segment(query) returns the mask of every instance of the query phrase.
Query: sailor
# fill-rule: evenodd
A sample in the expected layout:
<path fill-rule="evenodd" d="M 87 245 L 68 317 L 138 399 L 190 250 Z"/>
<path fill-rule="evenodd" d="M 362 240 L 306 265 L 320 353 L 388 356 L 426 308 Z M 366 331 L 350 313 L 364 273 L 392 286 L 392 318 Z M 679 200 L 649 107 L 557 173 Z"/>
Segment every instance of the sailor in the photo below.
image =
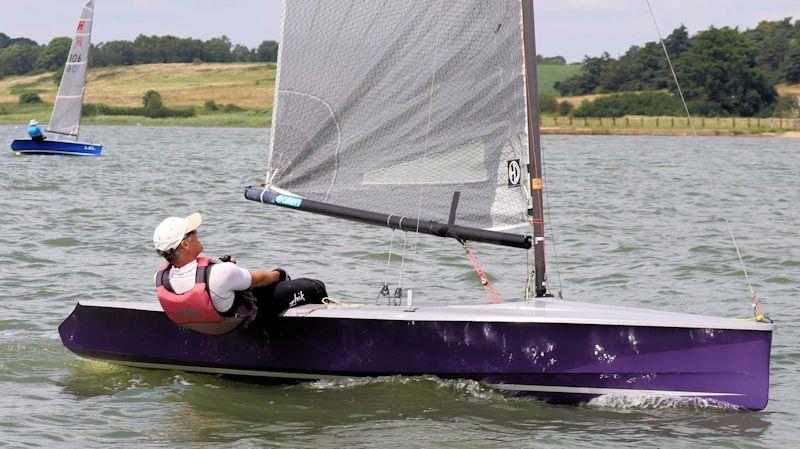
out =
<path fill-rule="evenodd" d="M 227 256 L 220 259 L 211 259 L 200 256 L 204 248 L 196 232 L 202 221 L 202 216 L 197 212 L 185 217 L 170 217 L 165 219 L 156 227 L 153 237 L 155 249 L 168 262 L 156 274 L 157 296 L 167 315 L 177 324 L 221 322 L 242 313 L 243 307 L 247 309 L 249 298 L 255 298 L 259 321 L 274 316 L 289 308 L 310 303 L 319 303 L 328 295 L 322 282 L 310 279 L 290 280 L 286 272 L 280 268 L 273 270 L 248 270 L 239 266 L 234 258 Z"/>
<path fill-rule="evenodd" d="M 29 123 L 27 131 L 32 140 L 37 142 L 41 142 L 46 139 L 42 131 L 38 125 L 38 121 L 36 119 L 32 119 Z"/>

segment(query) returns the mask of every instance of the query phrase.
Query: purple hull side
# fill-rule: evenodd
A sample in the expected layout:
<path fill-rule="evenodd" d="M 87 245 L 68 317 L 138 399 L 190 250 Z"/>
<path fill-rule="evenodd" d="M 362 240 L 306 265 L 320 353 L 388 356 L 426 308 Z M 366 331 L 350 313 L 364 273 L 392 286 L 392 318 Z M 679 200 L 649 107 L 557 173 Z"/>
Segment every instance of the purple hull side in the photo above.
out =
<path fill-rule="evenodd" d="M 79 305 L 59 328 L 63 344 L 75 353 L 89 357 L 181 369 L 269 377 L 305 379 L 330 376 L 435 375 L 445 378 L 462 378 L 478 380 L 512 392 L 563 403 L 577 403 L 604 394 L 624 392 L 660 392 L 668 395 L 709 398 L 756 411 L 767 405 L 771 332 L 744 330 L 549 323 L 453 321 L 421 321 L 401 320 L 349 319 L 307 316 L 278 318 L 268 329 L 238 331 L 222 336 L 203 335 L 174 325 L 162 312 L 110 307 L 91 307 Z"/>

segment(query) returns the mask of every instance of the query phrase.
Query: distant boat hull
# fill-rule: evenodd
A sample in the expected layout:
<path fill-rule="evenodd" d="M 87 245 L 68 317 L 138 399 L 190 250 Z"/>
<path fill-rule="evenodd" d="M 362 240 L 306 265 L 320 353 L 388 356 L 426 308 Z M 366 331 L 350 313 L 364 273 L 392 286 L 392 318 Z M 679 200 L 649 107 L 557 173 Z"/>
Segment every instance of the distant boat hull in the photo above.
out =
<path fill-rule="evenodd" d="M 580 319 L 537 318 L 531 306 L 432 306 L 405 314 L 400 307 L 365 306 L 360 309 L 320 309 L 317 305 L 291 309 L 266 329 L 237 331 L 221 336 L 205 335 L 174 325 L 155 304 L 90 302 L 80 303 L 59 328 L 63 344 L 75 354 L 134 366 L 266 378 L 288 381 L 329 378 L 395 375 L 434 375 L 444 378 L 473 379 L 508 392 L 558 403 L 581 403 L 601 395 L 615 395 L 686 399 L 708 399 L 755 411 L 767 406 L 772 325 L 743 322 L 739 329 L 647 326 L 581 323 Z"/>
<path fill-rule="evenodd" d="M 101 154 L 102 146 L 79 142 L 52 140 L 48 139 L 41 142 L 34 141 L 30 139 L 15 139 L 11 145 L 11 150 L 16 153 L 20 154 L 43 155 L 93 156 L 97 156 Z"/>

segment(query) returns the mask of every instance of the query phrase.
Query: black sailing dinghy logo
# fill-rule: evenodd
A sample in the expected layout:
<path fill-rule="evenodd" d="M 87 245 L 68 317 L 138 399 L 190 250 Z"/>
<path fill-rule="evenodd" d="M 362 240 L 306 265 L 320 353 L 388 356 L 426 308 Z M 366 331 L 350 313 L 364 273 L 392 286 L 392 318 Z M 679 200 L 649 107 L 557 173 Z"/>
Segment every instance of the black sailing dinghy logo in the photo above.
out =
<path fill-rule="evenodd" d="M 508 187 L 519 187 L 521 179 L 521 169 L 520 164 L 518 159 L 508 161 Z"/>

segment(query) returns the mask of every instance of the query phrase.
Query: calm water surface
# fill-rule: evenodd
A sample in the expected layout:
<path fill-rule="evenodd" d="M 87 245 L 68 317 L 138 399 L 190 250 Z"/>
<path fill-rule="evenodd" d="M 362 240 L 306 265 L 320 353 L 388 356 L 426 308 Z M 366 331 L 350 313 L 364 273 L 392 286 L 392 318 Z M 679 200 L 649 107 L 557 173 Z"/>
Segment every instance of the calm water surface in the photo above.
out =
<path fill-rule="evenodd" d="M 386 447 L 410 446 L 485 447 L 498 445 L 532 447 L 793 447 L 797 442 L 800 418 L 798 384 L 800 296 L 800 186 L 800 142 L 795 140 L 706 138 L 700 144 L 688 138 L 596 137 L 546 137 L 545 142 L 550 211 L 558 251 L 549 250 L 552 278 L 568 299 L 744 318 L 751 313 L 747 287 L 722 217 L 728 216 L 765 309 L 779 324 L 773 347 L 770 405 L 763 413 L 718 409 L 701 403 L 680 405 L 606 398 L 581 407 L 559 406 L 505 397 L 475 382 L 398 377 L 274 386 L 251 385 L 205 375 L 126 368 L 77 358 L 62 347 L 56 328 L 80 299 L 153 300 L 152 272 L 161 264 L 151 246 L 152 230 L 164 216 L 201 211 L 206 218 L 200 234 L 209 255 L 235 254 L 246 268 L 285 267 L 290 273 L 324 279 L 333 295 L 349 301 L 372 301 L 384 280 L 390 231 L 260 205 L 243 199 L 243 186 L 262 181 L 266 165 L 267 134 L 264 130 L 86 127 L 84 138 L 105 145 L 103 156 L 96 158 L 14 156 L 5 149 L 0 153 L 0 288 L 6 294 L 0 328 L 0 445 L 92 447 L 262 447 L 268 445 Z M 421 237 L 414 279 L 416 301 L 478 303 L 487 301 L 466 257 L 456 243 Z M 476 244 L 477 254 L 505 300 L 519 299 L 523 289 L 526 252 Z M 24 130 L 0 127 L 2 146 Z M 394 263 L 390 283 L 394 286 L 399 264 Z"/>

